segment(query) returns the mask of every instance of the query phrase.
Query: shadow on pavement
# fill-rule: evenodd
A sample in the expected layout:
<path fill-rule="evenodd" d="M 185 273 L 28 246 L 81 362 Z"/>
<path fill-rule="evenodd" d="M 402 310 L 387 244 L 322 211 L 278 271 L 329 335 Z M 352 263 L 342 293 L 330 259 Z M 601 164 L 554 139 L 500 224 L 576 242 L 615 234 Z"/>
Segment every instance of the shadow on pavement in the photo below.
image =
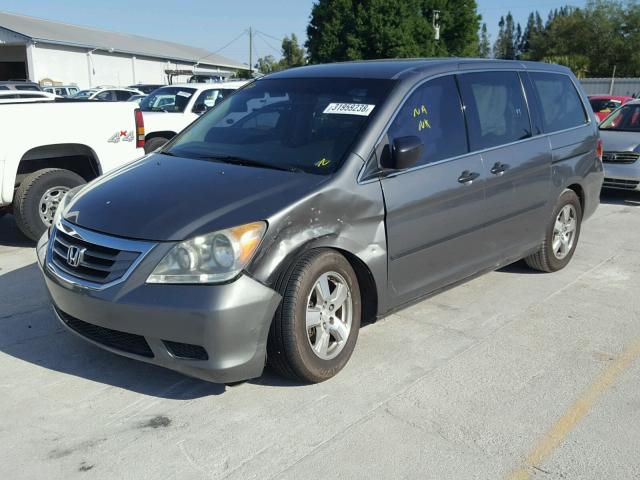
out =
<path fill-rule="evenodd" d="M 601 192 L 600 202 L 603 204 L 621 205 L 628 206 L 640 206 L 640 192 L 616 190 L 608 189 L 603 189 Z"/>
<path fill-rule="evenodd" d="M 83 341 L 60 325 L 52 311 L 38 265 L 33 264 L 0 275 L 0 352 L 46 369 L 133 391 L 151 396 L 173 399 L 190 399 L 225 393 L 225 385 L 202 381 L 159 367 L 116 355 Z"/>
<path fill-rule="evenodd" d="M 0 246 L 19 247 L 35 247 L 35 242 L 33 242 L 24 236 L 19 230 L 15 222 L 13 215 L 10 214 L 0 215 Z"/>

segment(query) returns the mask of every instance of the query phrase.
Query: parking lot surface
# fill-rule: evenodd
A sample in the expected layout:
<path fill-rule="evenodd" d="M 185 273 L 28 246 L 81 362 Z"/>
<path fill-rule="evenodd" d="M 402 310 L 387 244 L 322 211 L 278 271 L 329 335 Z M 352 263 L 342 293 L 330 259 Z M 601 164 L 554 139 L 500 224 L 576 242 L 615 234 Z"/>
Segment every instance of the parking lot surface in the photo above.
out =
<path fill-rule="evenodd" d="M 585 223 L 575 257 L 566 270 L 553 274 L 536 273 L 517 263 L 448 291 L 363 328 L 354 355 L 344 371 L 324 384 L 305 386 L 287 382 L 266 371 L 262 378 L 231 386 L 211 384 L 111 354 L 78 339 L 59 325 L 51 310 L 32 246 L 18 234 L 10 215 L 0 219 L 0 455 L 0 477 L 8 479 L 56 478 L 136 479 L 347 478 L 519 479 L 524 478 L 581 479 L 640 478 L 640 395 L 640 195 L 607 193 L 594 217 Z"/>

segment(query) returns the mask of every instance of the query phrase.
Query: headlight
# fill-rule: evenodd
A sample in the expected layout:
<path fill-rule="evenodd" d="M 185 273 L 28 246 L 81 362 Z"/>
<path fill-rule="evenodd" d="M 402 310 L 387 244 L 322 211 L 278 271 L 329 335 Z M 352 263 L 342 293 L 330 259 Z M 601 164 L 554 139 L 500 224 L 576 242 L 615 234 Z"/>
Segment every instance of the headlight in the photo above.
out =
<path fill-rule="evenodd" d="M 79 186 L 75 187 L 66 192 L 60 201 L 56 210 L 53 220 L 52 224 L 53 226 L 57 225 L 60 220 L 62 219 L 63 213 L 66 208 L 78 192 L 84 185 Z"/>
<path fill-rule="evenodd" d="M 252 258 L 266 230 L 266 222 L 257 222 L 222 230 L 181 242 L 174 246 L 160 262 L 148 278 L 146 283 L 183 284 L 207 284 L 224 282 L 235 278 Z"/>

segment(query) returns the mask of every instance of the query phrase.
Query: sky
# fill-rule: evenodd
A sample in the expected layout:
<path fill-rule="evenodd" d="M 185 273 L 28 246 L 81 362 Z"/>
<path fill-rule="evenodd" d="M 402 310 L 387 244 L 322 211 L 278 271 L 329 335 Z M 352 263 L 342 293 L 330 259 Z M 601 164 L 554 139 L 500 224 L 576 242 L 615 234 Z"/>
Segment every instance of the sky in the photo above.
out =
<path fill-rule="evenodd" d="M 0 10 L 81 25 L 134 34 L 200 47 L 248 64 L 249 48 L 249 38 L 246 32 L 250 26 L 259 33 L 254 34 L 254 58 L 271 54 L 278 58 L 280 51 L 280 41 L 285 35 L 296 34 L 302 44 L 306 36 L 306 31 L 313 0 L 244 0 L 240 2 L 213 0 L 139 0 L 133 2 L 107 2 L 80 0 L 0 0 Z M 586 0 L 540 0 L 535 2 L 512 0 L 477 0 L 479 12 L 487 24 L 492 43 L 495 39 L 500 16 L 511 10 L 516 21 L 525 24 L 530 11 L 538 9 L 545 19 L 549 10 L 565 5 L 583 6 Z"/>

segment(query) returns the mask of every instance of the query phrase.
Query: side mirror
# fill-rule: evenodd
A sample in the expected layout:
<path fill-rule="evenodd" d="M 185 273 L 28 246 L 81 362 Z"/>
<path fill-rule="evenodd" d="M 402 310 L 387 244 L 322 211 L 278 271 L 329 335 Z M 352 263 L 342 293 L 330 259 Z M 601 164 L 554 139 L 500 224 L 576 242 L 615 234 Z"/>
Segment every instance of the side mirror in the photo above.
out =
<path fill-rule="evenodd" d="M 407 136 L 394 139 L 392 149 L 389 168 L 400 170 L 412 167 L 418 162 L 421 156 L 424 146 L 421 140 L 416 136 Z"/>
<path fill-rule="evenodd" d="M 201 114 L 205 113 L 208 109 L 208 107 L 203 103 L 201 104 L 196 104 L 193 108 L 193 113 L 200 114 Z"/>

